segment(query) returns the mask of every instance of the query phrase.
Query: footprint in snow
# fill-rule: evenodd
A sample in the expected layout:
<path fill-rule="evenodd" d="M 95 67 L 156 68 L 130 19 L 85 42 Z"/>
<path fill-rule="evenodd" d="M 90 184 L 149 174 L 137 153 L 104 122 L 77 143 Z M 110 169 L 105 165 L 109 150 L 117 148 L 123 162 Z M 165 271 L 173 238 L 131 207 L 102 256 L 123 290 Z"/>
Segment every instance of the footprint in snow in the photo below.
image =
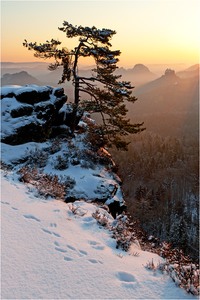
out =
<path fill-rule="evenodd" d="M 12 207 L 13 210 L 18 210 L 18 208 Z"/>
<path fill-rule="evenodd" d="M 93 264 L 99 264 L 97 263 L 103 264 L 103 262 L 95 259 L 89 259 L 88 261 Z"/>
<path fill-rule="evenodd" d="M 84 255 L 88 255 L 88 253 L 87 252 L 83 250 L 79 250 L 79 253 L 83 255 L 80 256 Z"/>
<path fill-rule="evenodd" d="M 65 255 L 64 260 L 67 261 L 73 261 L 73 259 L 69 257 L 66 257 Z"/>
<path fill-rule="evenodd" d="M 57 233 L 44 228 L 41 229 L 46 233 L 51 234 L 52 234 L 57 237 L 61 237 L 60 234 Z"/>
<path fill-rule="evenodd" d="M 96 246 L 92 247 L 97 250 L 104 250 L 105 247 L 101 245 Z"/>
<path fill-rule="evenodd" d="M 33 215 L 31 214 L 22 215 L 25 217 L 25 218 L 37 221 L 38 222 L 40 222 L 40 219 L 39 219 Z"/>
<path fill-rule="evenodd" d="M 97 242 L 92 240 L 87 242 L 91 245 L 96 245 L 100 243 Z"/>
<path fill-rule="evenodd" d="M 52 234 L 52 232 L 44 228 L 42 228 L 42 229 L 45 233 Z"/>
<path fill-rule="evenodd" d="M 61 237 L 60 234 L 56 233 L 57 232 L 53 232 L 51 233 L 57 237 Z"/>
<path fill-rule="evenodd" d="M 57 224 L 55 223 L 50 223 L 50 227 L 57 227 Z"/>
<path fill-rule="evenodd" d="M 118 272 L 117 274 L 117 278 L 122 282 L 131 283 L 136 282 L 136 281 L 135 277 L 131 274 L 126 272 Z"/>
<path fill-rule="evenodd" d="M 99 243 L 95 241 L 89 241 L 89 243 L 93 249 L 100 250 L 104 250 L 105 247 Z"/>
<path fill-rule="evenodd" d="M 67 246 L 70 250 L 75 251 L 77 252 L 76 248 L 72 247 L 74 246 L 68 245 Z"/>
<path fill-rule="evenodd" d="M 1 201 L 2 204 L 10 205 L 10 203 L 8 202 Z"/>
<path fill-rule="evenodd" d="M 54 243 L 56 246 L 60 246 L 60 244 L 56 241 Z"/>
<path fill-rule="evenodd" d="M 55 251 L 56 250 L 60 252 L 65 253 L 68 251 L 59 247 L 55 247 Z"/>

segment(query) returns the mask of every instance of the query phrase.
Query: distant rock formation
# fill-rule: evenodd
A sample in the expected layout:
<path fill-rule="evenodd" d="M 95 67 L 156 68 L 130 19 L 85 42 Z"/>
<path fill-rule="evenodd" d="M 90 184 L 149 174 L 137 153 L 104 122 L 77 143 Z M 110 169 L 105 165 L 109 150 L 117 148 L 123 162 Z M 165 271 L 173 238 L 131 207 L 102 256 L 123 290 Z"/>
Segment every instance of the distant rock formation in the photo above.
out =
<path fill-rule="evenodd" d="M 132 69 L 134 73 L 141 73 L 139 74 L 144 73 L 142 74 L 147 73 L 151 73 L 149 69 L 145 65 L 141 64 L 137 64 L 132 68 L 134 69 Z"/>
<path fill-rule="evenodd" d="M 38 80 L 34 77 L 29 74 L 25 71 L 21 71 L 21 72 L 11 74 L 9 73 L 4 74 L 2 78 L 1 79 L 1 84 L 2 86 L 9 85 L 17 85 L 34 84 L 41 85 L 40 81 Z"/>
<path fill-rule="evenodd" d="M 116 70 L 116 73 L 117 75 L 121 75 L 123 80 L 131 81 L 132 85 L 136 87 L 151 81 L 157 78 L 158 76 L 151 72 L 145 65 L 141 64 L 137 64 L 132 68 L 128 69 L 120 68 Z"/>
<path fill-rule="evenodd" d="M 165 70 L 165 76 L 175 76 L 175 71 L 171 69 L 166 68 L 168 69 Z"/>

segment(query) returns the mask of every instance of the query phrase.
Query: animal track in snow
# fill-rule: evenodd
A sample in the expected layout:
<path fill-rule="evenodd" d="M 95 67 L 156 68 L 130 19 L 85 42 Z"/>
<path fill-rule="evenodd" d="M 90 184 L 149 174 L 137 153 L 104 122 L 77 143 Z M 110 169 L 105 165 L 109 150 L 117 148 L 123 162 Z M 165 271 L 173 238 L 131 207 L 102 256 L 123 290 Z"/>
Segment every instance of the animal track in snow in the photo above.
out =
<path fill-rule="evenodd" d="M 60 244 L 56 241 L 54 243 L 56 246 L 60 246 Z"/>
<path fill-rule="evenodd" d="M 136 281 L 135 277 L 131 274 L 126 272 L 118 272 L 117 275 L 118 279 L 123 282 L 127 282 L 131 283 L 132 282 L 136 282 Z"/>
<path fill-rule="evenodd" d="M 74 246 L 68 245 L 67 246 L 68 248 L 73 251 L 77 251 L 76 248 L 72 247 Z"/>
<path fill-rule="evenodd" d="M 6 205 L 10 205 L 10 203 L 5 201 L 1 201 L 1 203 Z M 10 207 L 14 210 L 18 210 L 18 208 L 12 207 Z"/>
<path fill-rule="evenodd" d="M 95 246 L 93 248 L 97 250 L 104 250 L 105 247 L 100 245 Z"/>
<path fill-rule="evenodd" d="M 67 261 L 73 261 L 73 259 L 69 257 L 66 257 L 65 255 L 64 260 Z"/>
<path fill-rule="evenodd" d="M 94 264 L 98 264 L 98 263 L 102 264 L 104 263 L 100 261 L 95 259 L 88 259 L 89 262 Z"/>
<path fill-rule="evenodd" d="M 18 210 L 18 208 L 12 207 L 13 210 Z"/>
<path fill-rule="evenodd" d="M 89 254 L 87 252 L 83 250 L 79 250 L 80 254 L 87 255 Z"/>
<path fill-rule="evenodd" d="M 2 204 L 10 205 L 10 203 L 9 202 L 1 201 Z"/>
<path fill-rule="evenodd" d="M 98 242 L 94 241 L 92 241 L 92 240 L 87 242 L 91 245 L 95 245 L 100 244 Z"/>
<path fill-rule="evenodd" d="M 55 210 L 52 211 L 54 212 L 60 212 L 60 210 L 59 209 L 55 209 Z"/>
<path fill-rule="evenodd" d="M 57 224 L 55 223 L 50 223 L 50 227 L 57 227 Z"/>
<path fill-rule="evenodd" d="M 52 234 L 52 232 L 44 228 L 42 228 L 42 229 L 45 233 Z"/>
<path fill-rule="evenodd" d="M 60 234 L 57 233 L 44 228 L 41 229 L 46 233 L 55 235 L 57 237 L 61 237 Z"/>
<path fill-rule="evenodd" d="M 60 234 L 56 233 L 57 232 L 53 232 L 51 233 L 57 237 L 61 237 Z"/>
<path fill-rule="evenodd" d="M 89 241 L 89 243 L 93 249 L 100 250 L 104 250 L 105 247 L 99 243 L 95 241 Z"/>
<path fill-rule="evenodd" d="M 40 222 L 40 219 L 39 219 L 33 215 L 31 214 L 22 215 L 25 217 L 25 218 L 37 221 L 38 222 Z"/>
<path fill-rule="evenodd" d="M 65 253 L 67 252 L 67 250 L 57 247 L 55 247 L 55 251 L 56 250 L 60 252 Z"/>

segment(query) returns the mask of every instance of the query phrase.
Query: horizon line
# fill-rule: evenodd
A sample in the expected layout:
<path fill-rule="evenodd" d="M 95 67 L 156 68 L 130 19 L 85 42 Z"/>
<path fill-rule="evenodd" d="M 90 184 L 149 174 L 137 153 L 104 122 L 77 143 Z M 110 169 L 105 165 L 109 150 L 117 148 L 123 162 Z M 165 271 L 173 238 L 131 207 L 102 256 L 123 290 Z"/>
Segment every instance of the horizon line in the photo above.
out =
<path fill-rule="evenodd" d="M 162 65 L 188 65 L 190 64 L 191 66 L 195 65 L 199 65 L 199 62 L 193 63 L 182 62 L 172 63 L 174 62 L 169 63 L 165 62 L 161 63 L 143 63 L 139 62 L 141 63 L 133 63 L 132 65 L 134 66 L 138 64 L 147 65 L 152 65 L 156 66 L 157 64 L 157 66 Z M 0 64 L 4 63 L 4 64 L 8 63 L 6 64 L 24 64 L 22 63 L 29 64 L 27 63 L 32 64 L 38 63 L 41 64 L 50 64 L 50 62 L 33 61 L 0 61 Z M 89 65 L 81 64 L 79 65 L 86 66 L 92 66 L 94 65 Z"/>

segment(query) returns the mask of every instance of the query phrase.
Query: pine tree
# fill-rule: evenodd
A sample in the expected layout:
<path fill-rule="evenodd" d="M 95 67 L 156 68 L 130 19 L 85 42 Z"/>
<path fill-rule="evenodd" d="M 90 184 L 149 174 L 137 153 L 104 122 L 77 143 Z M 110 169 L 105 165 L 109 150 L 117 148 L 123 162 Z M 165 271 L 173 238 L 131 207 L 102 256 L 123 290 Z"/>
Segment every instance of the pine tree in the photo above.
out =
<path fill-rule="evenodd" d="M 98 126 L 98 135 L 102 137 L 104 144 L 112 145 L 113 144 L 118 148 L 126 149 L 128 143 L 121 138 L 123 136 L 138 133 L 144 130 L 143 123 L 133 124 L 126 117 L 127 112 L 126 101 L 134 103 L 137 99 L 132 94 L 132 87 L 130 82 L 126 81 L 120 81 L 121 75 L 113 75 L 117 68 L 118 56 L 121 54 L 119 50 L 111 50 L 111 45 L 110 40 L 116 32 L 109 29 L 98 29 L 95 27 L 74 26 L 66 21 L 63 21 L 63 27 L 57 28 L 65 33 L 67 38 L 72 38 L 79 37 L 77 47 L 69 51 L 66 47 L 59 48 L 61 42 L 54 39 L 42 44 L 32 43 L 28 43 L 26 39 L 23 44 L 29 50 L 34 50 L 36 57 L 45 59 L 52 58 L 56 61 L 50 64 L 49 69 L 54 70 L 61 66 L 63 69 L 62 77 L 59 82 L 72 81 L 74 88 L 73 113 L 73 121 L 71 127 L 72 134 L 76 128 L 77 115 L 78 109 L 83 109 L 93 113 L 100 113 L 102 120 L 101 125 Z M 92 71 L 92 75 L 88 77 L 80 76 L 78 71 L 79 61 L 80 57 L 93 57 L 96 66 Z M 83 95 L 89 96 L 89 98 L 83 99 Z"/>

